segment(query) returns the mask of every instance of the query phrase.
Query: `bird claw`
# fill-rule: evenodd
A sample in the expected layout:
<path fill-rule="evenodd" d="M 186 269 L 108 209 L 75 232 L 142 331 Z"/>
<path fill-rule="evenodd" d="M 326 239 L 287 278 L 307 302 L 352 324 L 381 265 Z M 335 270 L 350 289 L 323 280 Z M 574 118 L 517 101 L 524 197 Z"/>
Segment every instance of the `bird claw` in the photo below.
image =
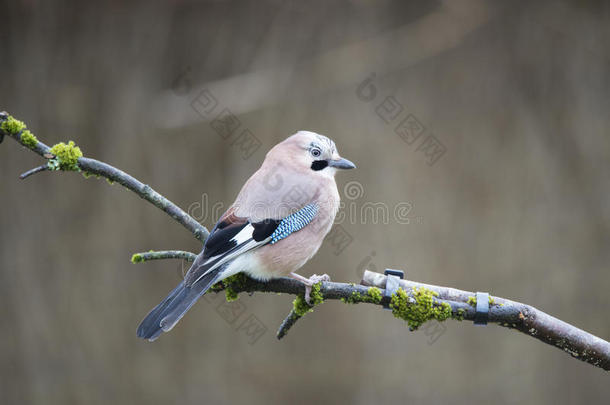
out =
<path fill-rule="evenodd" d="M 305 283 L 305 300 L 307 304 L 311 306 L 311 300 L 310 293 L 311 295 L 312 286 L 320 282 L 325 282 L 330 281 L 330 277 L 326 274 L 320 275 L 313 274 L 308 280 L 308 283 Z"/>

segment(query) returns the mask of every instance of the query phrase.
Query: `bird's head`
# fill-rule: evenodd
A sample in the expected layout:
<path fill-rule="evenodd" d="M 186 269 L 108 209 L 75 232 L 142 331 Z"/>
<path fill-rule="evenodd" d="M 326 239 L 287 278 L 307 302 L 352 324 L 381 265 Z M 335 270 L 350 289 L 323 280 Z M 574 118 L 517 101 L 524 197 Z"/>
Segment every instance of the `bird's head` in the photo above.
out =
<path fill-rule="evenodd" d="M 281 159 L 294 168 L 300 171 L 306 170 L 324 176 L 333 177 L 337 170 L 342 169 L 344 170 L 356 168 L 355 164 L 348 160 L 341 157 L 338 152 L 335 143 L 330 139 L 322 135 L 313 132 L 305 131 L 299 131 L 274 147 L 269 154 Z"/>

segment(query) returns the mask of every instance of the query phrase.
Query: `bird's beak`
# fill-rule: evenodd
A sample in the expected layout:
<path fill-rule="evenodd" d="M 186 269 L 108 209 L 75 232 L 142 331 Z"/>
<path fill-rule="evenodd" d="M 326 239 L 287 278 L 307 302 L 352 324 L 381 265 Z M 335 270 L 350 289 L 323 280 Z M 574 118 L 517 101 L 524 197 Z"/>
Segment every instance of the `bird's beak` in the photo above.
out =
<path fill-rule="evenodd" d="M 356 165 L 352 162 L 346 159 L 342 158 L 335 160 L 329 160 L 328 165 L 330 167 L 334 167 L 338 169 L 343 169 L 345 170 L 352 169 L 356 168 Z"/>

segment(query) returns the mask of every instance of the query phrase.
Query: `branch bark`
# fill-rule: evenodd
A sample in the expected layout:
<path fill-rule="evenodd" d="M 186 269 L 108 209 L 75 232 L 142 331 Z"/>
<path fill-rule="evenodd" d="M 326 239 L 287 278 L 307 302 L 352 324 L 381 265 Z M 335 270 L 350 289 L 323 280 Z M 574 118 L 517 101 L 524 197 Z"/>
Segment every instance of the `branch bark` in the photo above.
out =
<path fill-rule="evenodd" d="M 489 320 L 502 326 L 517 330 L 543 342 L 554 346 L 583 361 L 606 370 L 610 370 L 610 343 L 528 305 L 498 297 L 492 297 L 493 302 L 490 306 Z M 204 242 L 210 232 L 181 209 L 157 192 L 128 174 L 105 163 L 90 158 L 80 157 L 77 161 L 78 168 L 83 171 L 104 177 L 125 187 L 162 210 L 187 229 L 200 241 Z M 348 302 L 363 302 L 376 305 L 389 305 L 392 299 L 385 296 L 386 275 L 365 271 L 361 285 L 331 282 L 323 282 L 320 286 L 320 294 L 324 300 L 334 300 L 341 299 Z M 452 318 L 474 321 L 475 309 L 471 304 L 474 293 L 453 288 L 425 284 L 401 279 L 400 286 L 412 299 L 414 291 L 423 287 L 438 294 L 433 300 L 433 305 L 449 305 Z M 214 290 L 218 291 L 230 287 L 233 293 L 248 292 L 267 292 L 292 294 L 302 298 L 305 291 L 304 285 L 296 280 L 283 278 L 262 282 L 245 277 L 245 282 L 227 283 Z M 7 135 L 41 156 L 47 158 L 52 157 L 50 148 L 42 142 L 24 142 L 22 135 L 23 131 L 11 132 L 0 128 L 0 142 Z M 195 255 L 189 252 L 175 251 L 139 253 L 141 261 L 171 258 L 178 258 L 192 260 Z M 278 338 L 285 336 L 287 332 L 302 316 L 293 308 L 278 331 Z M 372 287 L 379 288 L 382 297 L 374 300 L 354 301 L 354 297 L 367 297 Z M 3 111 L 0 115 L 0 125 L 10 117 Z M 33 174 L 43 169 L 37 168 L 27 173 Z"/>

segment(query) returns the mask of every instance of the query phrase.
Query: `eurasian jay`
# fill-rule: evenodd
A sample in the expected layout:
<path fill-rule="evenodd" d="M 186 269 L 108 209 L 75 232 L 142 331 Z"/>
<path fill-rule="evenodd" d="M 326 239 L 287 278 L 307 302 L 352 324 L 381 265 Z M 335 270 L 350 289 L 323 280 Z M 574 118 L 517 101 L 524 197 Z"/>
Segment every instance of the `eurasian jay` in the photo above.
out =
<path fill-rule="evenodd" d="M 306 287 L 306 299 L 309 303 L 310 288 L 317 282 L 330 280 L 326 274 L 321 276 L 314 275 L 308 279 L 295 273 L 300 268 L 317 252 L 332 226 L 339 207 L 340 198 L 334 176 L 338 169 L 351 169 L 356 167 L 353 163 L 339 156 L 334 142 L 326 137 L 309 131 L 299 131 L 274 147 L 268 152 L 262 165 L 244 185 L 233 204 L 220 218 L 207 239 L 202 250 L 179 285 L 143 319 L 137 331 L 137 337 L 154 341 L 161 333 L 170 331 L 199 298 L 214 284 L 240 272 L 262 281 L 286 276 L 294 278 L 304 283 Z"/>

